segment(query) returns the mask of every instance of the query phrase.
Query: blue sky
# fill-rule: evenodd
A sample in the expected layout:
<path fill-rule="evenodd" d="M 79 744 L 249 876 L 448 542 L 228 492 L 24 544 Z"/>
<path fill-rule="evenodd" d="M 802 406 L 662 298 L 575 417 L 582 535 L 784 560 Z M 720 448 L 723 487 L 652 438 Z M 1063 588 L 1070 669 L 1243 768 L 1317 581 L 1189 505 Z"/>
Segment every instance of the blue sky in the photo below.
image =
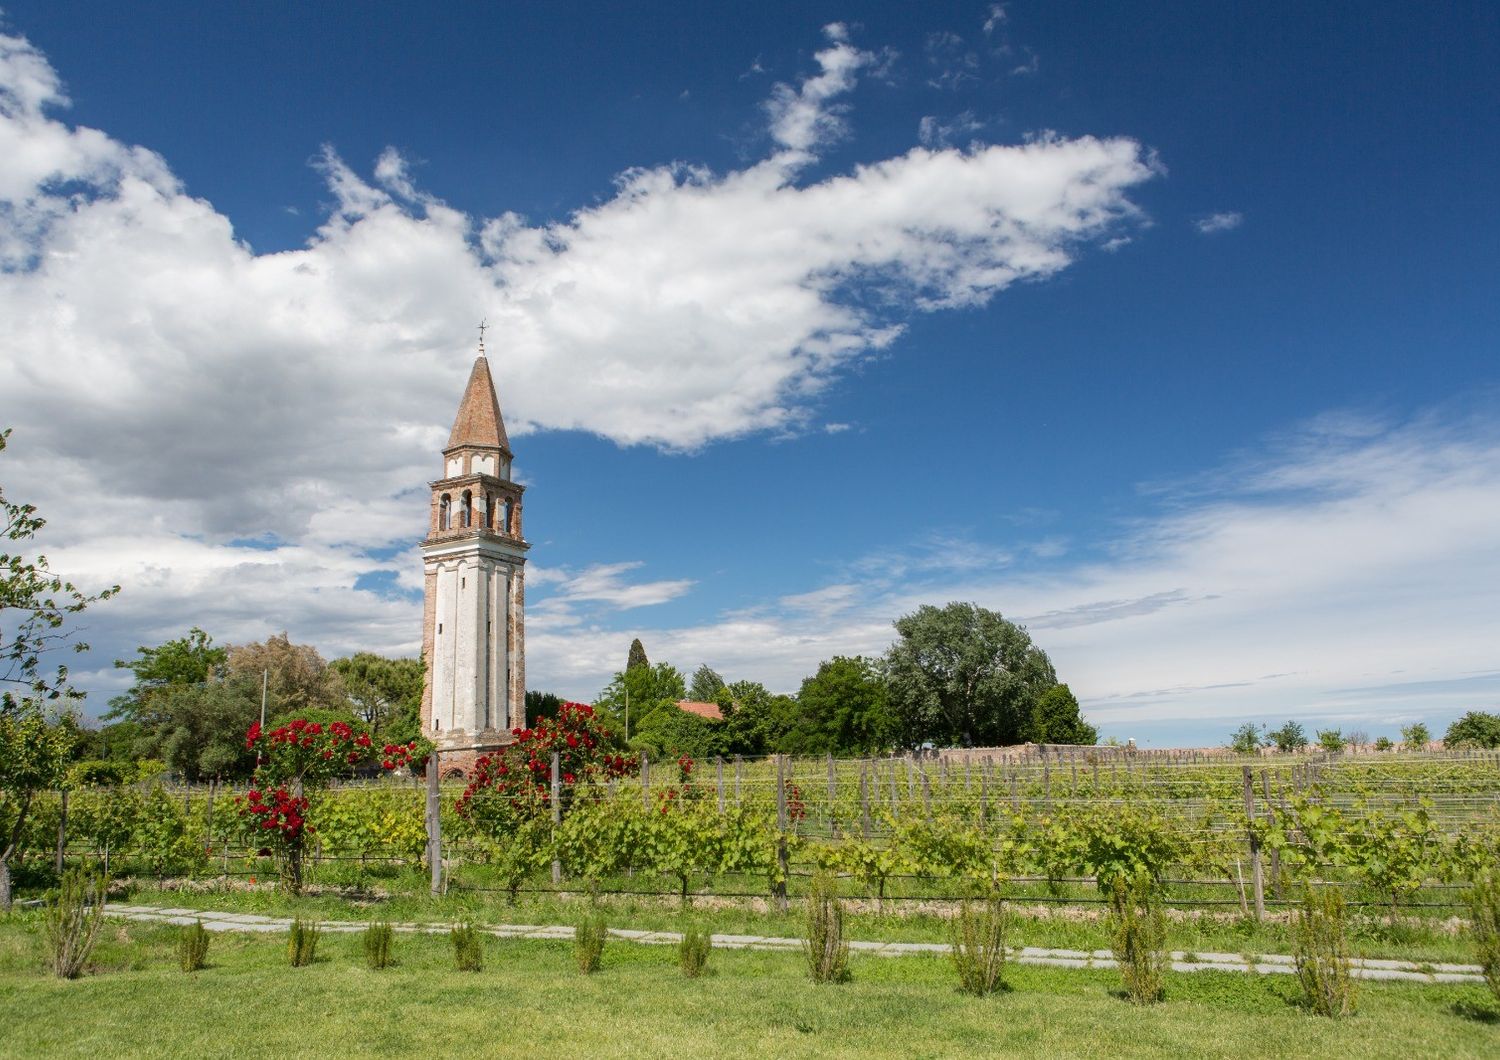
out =
<path fill-rule="evenodd" d="M 1401 723 L 1500 707 L 1500 438 L 1495 415 L 1500 366 L 1500 228 L 1492 192 L 1500 154 L 1500 16 L 1483 5 L 1272 5 L 936 4 L 584 5 L 153 5 L 149 10 L 57 1 L 7 4 L 0 76 L 0 301 L 15 338 L 0 354 L 0 419 L 17 427 L 3 470 L 7 493 L 42 506 L 53 563 L 84 581 L 121 581 L 125 592 L 89 615 L 94 653 L 78 668 L 94 709 L 121 684 L 108 660 L 200 624 L 228 642 L 284 630 L 325 650 L 415 651 L 424 494 L 473 353 L 474 323 L 489 318 L 491 355 L 527 496 L 530 685 L 588 698 L 639 634 L 652 657 L 792 690 L 824 657 L 883 649 L 894 617 L 922 603 L 971 598 L 1026 622 L 1106 734 L 1158 745 L 1217 742 L 1240 721 L 1302 720 L 1393 734 Z"/>

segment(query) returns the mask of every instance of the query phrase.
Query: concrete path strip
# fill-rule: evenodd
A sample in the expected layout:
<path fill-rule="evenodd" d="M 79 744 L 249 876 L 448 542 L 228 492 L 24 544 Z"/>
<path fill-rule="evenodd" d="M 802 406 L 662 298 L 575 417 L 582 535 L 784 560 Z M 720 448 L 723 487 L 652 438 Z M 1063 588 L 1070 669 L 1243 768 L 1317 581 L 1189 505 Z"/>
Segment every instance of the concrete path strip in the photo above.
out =
<path fill-rule="evenodd" d="M 106 914 L 134 921 L 185 925 L 200 921 L 207 930 L 259 933 L 287 932 L 293 920 L 246 913 L 110 903 L 106 904 Z M 1482 969 L 1476 965 L 1354 958 L 1350 974 L 1367 980 L 1430 983 L 1483 983 Z M 1222 971 L 1261 974 L 1296 974 L 1295 959 L 1287 955 L 1172 951 L 1170 968 L 1177 972 Z M 1057 948 L 1017 947 L 1009 949 L 1009 958 L 1019 963 L 1052 967 L 1110 969 L 1117 966 L 1109 950 L 1083 951 Z M 850 941 L 850 951 L 878 957 L 949 954 L 951 946 L 941 943 Z M 803 943 L 798 938 L 719 934 L 712 936 L 713 946 L 728 949 L 798 951 Z M 553 940 L 572 939 L 574 929 L 568 925 L 487 925 L 481 929 L 496 937 Z M 678 932 L 610 928 L 610 935 L 618 940 L 648 945 L 677 945 L 682 938 Z M 448 932 L 452 924 L 392 923 L 394 931 L 432 934 Z M 345 933 L 365 930 L 365 923 L 349 921 L 319 921 L 318 926 L 324 931 Z"/>

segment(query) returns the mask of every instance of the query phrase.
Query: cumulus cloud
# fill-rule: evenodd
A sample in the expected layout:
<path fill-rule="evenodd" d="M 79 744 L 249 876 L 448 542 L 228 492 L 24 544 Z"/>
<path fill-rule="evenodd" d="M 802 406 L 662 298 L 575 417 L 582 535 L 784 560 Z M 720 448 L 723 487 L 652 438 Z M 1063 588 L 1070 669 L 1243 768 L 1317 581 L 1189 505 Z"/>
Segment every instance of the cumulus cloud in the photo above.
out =
<path fill-rule="evenodd" d="M 969 137 L 983 129 L 986 123 L 978 119 L 972 111 L 966 110 L 948 120 L 943 120 L 933 115 L 924 116 L 919 122 L 918 139 L 925 146 L 933 148 L 949 148 L 962 138 Z"/>
<path fill-rule="evenodd" d="M 53 515 L 47 546 L 72 575 L 132 586 L 109 610 L 137 639 L 211 620 L 226 638 L 285 628 L 330 649 L 414 650 L 417 624 L 408 599 L 352 589 L 355 580 L 387 566 L 371 554 L 417 537 L 425 508 L 422 483 L 432 474 L 471 355 L 473 321 L 489 317 L 500 393 L 514 437 L 543 428 L 588 431 L 620 443 L 686 451 L 745 434 L 811 429 L 818 392 L 850 364 L 896 341 L 909 314 L 982 304 L 1015 282 L 1049 277 L 1135 220 L 1130 191 L 1157 171 L 1134 140 L 1043 137 L 1023 144 L 920 148 L 815 179 L 807 176 L 826 144 L 849 133 L 847 96 L 880 63 L 834 24 L 806 79 L 774 87 L 766 107 L 769 154 L 729 173 L 674 162 L 623 172 L 611 197 L 552 224 L 464 215 L 418 182 L 409 158 L 387 149 L 366 176 L 327 146 L 316 159 L 332 203 L 303 248 L 257 254 L 213 205 L 185 188 L 159 154 L 68 122 L 61 77 L 25 38 L 0 34 L 0 311 L 8 330 L 0 355 L 5 420 L 17 429 L 6 466 L 7 488 Z M 631 587 L 623 569 L 588 598 L 585 575 L 571 597 L 608 610 L 686 588 L 676 580 Z M 409 563 L 393 573 L 398 589 L 417 588 Z"/>
<path fill-rule="evenodd" d="M 1200 234 L 1209 235 L 1232 230 L 1239 227 L 1243 221 L 1243 215 L 1238 212 L 1227 211 L 1213 213 L 1193 220 L 1193 225 Z"/>

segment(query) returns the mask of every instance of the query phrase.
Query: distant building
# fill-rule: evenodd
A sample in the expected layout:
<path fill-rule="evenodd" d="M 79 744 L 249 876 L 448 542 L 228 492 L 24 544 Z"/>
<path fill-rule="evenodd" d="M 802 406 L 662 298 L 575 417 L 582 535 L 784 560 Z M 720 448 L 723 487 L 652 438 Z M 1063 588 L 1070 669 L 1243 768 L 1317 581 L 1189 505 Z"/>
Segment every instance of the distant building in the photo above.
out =
<path fill-rule="evenodd" d="M 707 720 L 718 721 L 723 720 L 723 712 L 717 703 L 683 700 L 677 701 L 676 705 L 679 709 Z"/>

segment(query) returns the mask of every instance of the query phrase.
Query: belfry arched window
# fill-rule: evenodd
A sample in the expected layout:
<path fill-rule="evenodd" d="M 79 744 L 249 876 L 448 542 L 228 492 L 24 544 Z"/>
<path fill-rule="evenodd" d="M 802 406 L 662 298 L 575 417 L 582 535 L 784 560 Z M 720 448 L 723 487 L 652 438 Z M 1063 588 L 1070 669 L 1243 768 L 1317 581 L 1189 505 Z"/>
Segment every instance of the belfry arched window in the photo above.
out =
<path fill-rule="evenodd" d="M 451 528 L 451 501 L 449 495 L 443 494 L 440 499 L 438 528 L 441 530 L 447 530 Z"/>
<path fill-rule="evenodd" d="M 506 500 L 504 504 L 503 513 L 503 530 L 506 534 L 514 533 L 513 518 L 513 510 L 514 506 L 512 500 Z"/>
<path fill-rule="evenodd" d="M 473 508 L 472 495 L 471 491 L 465 490 L 462 495 L 461 514 L 461 526 L 468 529 L 472 524 L 472 512 Z"/>
<path fill-rule="evenodd" d="M 492 493 L 486 492 L 485 497 L 482 526 L 486 529 L 493 530 L 495 527 L 495 499 Z"/>

